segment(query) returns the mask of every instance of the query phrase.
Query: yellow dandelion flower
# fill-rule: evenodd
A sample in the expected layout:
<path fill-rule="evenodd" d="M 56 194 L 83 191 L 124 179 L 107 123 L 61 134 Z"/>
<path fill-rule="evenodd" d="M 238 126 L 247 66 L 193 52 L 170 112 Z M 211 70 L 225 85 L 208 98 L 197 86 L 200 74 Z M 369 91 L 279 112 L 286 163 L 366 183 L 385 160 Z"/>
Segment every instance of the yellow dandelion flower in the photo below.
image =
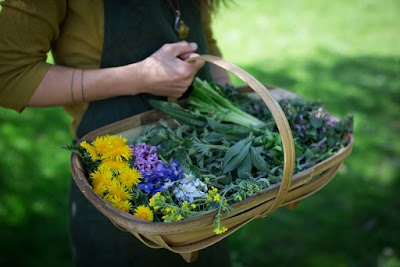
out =
<path fill-rule="evenodd" d="M 128 160 L 132 158 L 132 150 L 127 144 L 127 139 L 122 137 L 116 136 L 107 136 L 107 140 L 109 141 L 111 147 L 106 152 L 105 150 L 103 156 L 102 154 L 102 159 L 112 159 L 118 161 Z"/>
<path fill-rule="evenodd" d="M 104 154 L 108 151 L 112 149 L 112 145 L 108 138 L 108 136 L 98 136 L 100 137 L 96 137 L 96 139 L 92 143 L 100 157 L 103 159 L 104 158 Z"/>
<path fill-rule="evenodd" d="M 134 215 L 145 220 L 149 221 L 153 221 L 154 216 L 152 211 L 151 211 L 149 207 L 143 205 L 139 205 L 134 211 Z"/>
<path fill-rule="evenodd" d="M 129 188 L 132 188 L 132 186 L 136 186 L 139 184 L 141 177 L 142 179 L 142 175 L 137 169 L 131 168 L 126 168 L 119 173 L 118 178 L 120 182 L 124 185 Z"/>
<path fill-rule="evenodd" d="M 122 200 L 131 200 L 133 197 L 131 193 L 128 188 L 115 179 L 113 179 L 111 184 L 112 185 L 108 186 L 108 190 L 107 194 L 114 197 L 118 197 Z"/>
<path fill-rule="evenodd" d="M 115 196 L 108 194 L 107 194 L 102 197 L 105 201 L 112 203 L 114 200 Z"/>
<path fill-rule="evenodd" d="M 126 169 L 130 168 L 129 163 L 130 162 L 124 161 L 106 160 L 102 162 L 101 165 L 103 165 L 108 168 L 109 168 L 115 173 L 119 173 Z"/>
<path fill-rule="evenodd" d="M 118 209 L 122 210 L 123 211 L 128 212 L 133 209 L 131 208 L 133 207 L 131 202 L 128 200 L 120 200 L 122 199 L 117 196 L 114 196 L 111 201 L 112 205 Z"/>
<path fill-rule="evenodd" d="M 105 186 L 99 185 L 101 184 L 97 184 L 93 186 L 93 189 L 94 193 L 100 196 L 103 196 L 107 189 L 107 187 Z"/>
<path fill-rule="evenodd" d="M 125 146 L 127 142 L 127 139 L 121 136 L 113 135 L 109 136 L 108 137 L 108 138 L 113 145 L 116 146 Z"/>
<path fill-rule="evenodd" d="M 82 141 L 80 144 L 80 146 L 86 150 L 89 154 L 92 161 L 95 161 L 100 159 L 100 158 L 96 149 L 94 146 L 85 141 Z"/>
<path fill-rule="evenodd" d="M 227 231 L 228 229 L 227 227 L 221 226 L 220 225 L 218 226 L 215 228 L 214 227 L 214 232 L 219 235 L 220 234 L 221 234 Z"/>
<path fill-rule="evenodd" d="M 112 179 L 113 175 L 110 169 L 105 167 L 99 166 L 94 172 L 90 174 L 92 184 L 94 188 L 94 192 L 97 194 L 102 195 L 112 183 Z"/>

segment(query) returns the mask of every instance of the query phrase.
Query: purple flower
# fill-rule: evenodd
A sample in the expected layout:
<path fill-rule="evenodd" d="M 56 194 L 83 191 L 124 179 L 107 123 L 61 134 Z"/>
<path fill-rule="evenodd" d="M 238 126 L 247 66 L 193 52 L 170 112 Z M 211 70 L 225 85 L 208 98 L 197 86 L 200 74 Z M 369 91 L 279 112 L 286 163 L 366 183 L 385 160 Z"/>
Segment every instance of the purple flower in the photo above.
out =
<path fill-rule="evenodd" d="M 182 178 L 182 170 L 180 166 L 178 161 L 173 161 L 172 159 L 169 163 L 169 166 L 164 164 L 158 157 L 157 152 L 157 146 L 153 146 L 143 143 L 136 146 L 133 145 L 131 146 L 135 160 L 134 166 L 138 168 L 141 173 L 143 177 L 140 184 L 139 183 L 138 188 L 148 194 L 152 195 L 158 192 L 163 191 L 163 184 L 167 182 L 179 180 Z"/>
<path fill-rule="evenodd" d="M 142 174 L 145 173 L 150 173 L 154 172 L 154 168 L 158 165 L 163 163 L 162 162 L 158 157 L 156 153 L 157 147 L 153 146 L 143 143 L 140 144 L 135 146 L 136 145 L 131 145 L 132 151 L 133 156 L 135 157 L 135 161 L 134 165 Z"/>
<path fill-rule="evenodd" d="M 335 117 L 332 117 L 332 119 L 331 117 L 327 123 L 328 126 L 330 127 L 334 127 L 339 121 L 339 119 Z"/>

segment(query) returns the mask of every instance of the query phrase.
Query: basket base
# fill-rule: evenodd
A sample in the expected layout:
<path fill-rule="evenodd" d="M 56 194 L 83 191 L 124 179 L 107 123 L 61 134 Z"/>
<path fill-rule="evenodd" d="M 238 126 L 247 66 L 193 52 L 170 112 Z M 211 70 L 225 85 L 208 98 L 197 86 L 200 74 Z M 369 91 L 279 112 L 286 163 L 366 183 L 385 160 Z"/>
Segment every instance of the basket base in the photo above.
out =
<path fill-rule="evenodd" d="M 288 204 L 285 206 L 289 209 L 293 209 L 297 207 L 300 202 L 300 200 L 296 201 L 295 201 Z"/>
<path fill-rule="evenodd" d="M 189 263 L 196 261 L 198 257 L 199 253 L 198 251 L 194 251 L 196 252 L 184 253 L 180 253 L 180 254 L 185 261 Z"/>

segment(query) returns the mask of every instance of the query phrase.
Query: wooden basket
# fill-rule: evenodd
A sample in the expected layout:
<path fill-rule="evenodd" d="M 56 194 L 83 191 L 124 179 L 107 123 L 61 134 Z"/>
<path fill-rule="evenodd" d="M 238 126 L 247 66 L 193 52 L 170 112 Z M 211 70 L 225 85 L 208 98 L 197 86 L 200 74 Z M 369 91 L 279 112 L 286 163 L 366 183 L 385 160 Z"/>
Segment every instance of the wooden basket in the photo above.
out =
<path fill-rule="evenodd" d="M 343 161 L 351 152 L 353 141 L 353 136 L 349 136 L 350 141 L 348 145 L 329 158 L 311 167 L 293 175 L 295 159 L 294 141 L 289 124 L 285 115 L 278 103 L 271 94 L 275 89 L 268 89 L 248 73 L 236 66 L 220 58 L 208 55 L 202 55 L 190 60 L 202 60 L 216 65 L 232 72 L 245 82 L 260 97 L 270 110 L 275 121 L 281 137 L 284 155 L 284 161 L 282 181 L 240 202 L 230 206 L 235 209 L 222 217 L 221 224 L 228 227 L 228 231 L 220 235 L 215 235 L 213 231 L 213 224 L 215 212 L 181 221 L 168 223 L 158 222 L 149 222 L 117 209 L 94 193 L 81 166 L 79 156 L 74 152 L 71 157 L 71 168 L 74 181 L 84 195 L 98 210 L 112 221 L 118 228 L 128 231 L 146 245 L 152 248 L 165 248 L 173 252 L 178 253 L 188 262 L 194 261 L 197 257 L 198 251 L 210 246 L 225 238 L 254 219 L 261 218 L 272 212 L 281 206 L 293 207 L 301 200 L 311 195 L 321 189 L 333 178 Z M 159 112 L 151 110 L 106 126 L 89 133 L 80 140 L 92 141 L 97 136 L 109 134 L 118 134 L 129 139 L 139 135 L 150 124 L 156 123 L 163 115 Z M 286 92 L 281 89 L 279 94 Z"/>

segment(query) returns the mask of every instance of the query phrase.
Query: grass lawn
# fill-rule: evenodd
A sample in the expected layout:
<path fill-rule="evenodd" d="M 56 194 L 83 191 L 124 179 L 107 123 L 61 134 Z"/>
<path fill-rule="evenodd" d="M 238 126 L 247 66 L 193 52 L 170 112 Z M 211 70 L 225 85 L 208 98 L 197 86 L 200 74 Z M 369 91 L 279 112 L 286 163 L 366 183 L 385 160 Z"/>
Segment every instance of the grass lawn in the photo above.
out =
<path fill-rule="evenodd" d="M 234 267 L 251 266 L 291 266 L 396 267 L 400 266 L 400 168 L 400 142 L 398 138 L 400 106 L 400 46 L 399 29 L 400 0 L 333 1 L 255 0 L 238 2 L 221 10 L 214 22 L 215 34 L 225 59 L 241 67 L 262 82 L 286 88 L 308 99 L 320 99 L 331 113 L 341 117 L 351 113 L 355 118 L 355 141 L 353 152 L 332 181 L 318 193 L 304 200 L 295 210 L 280 209 L 267 217 L 253 222 L 238 231 L 230 237 Z M 0 161 L 0 266 L 71 266 L 68 242 L 67 197 L 70 179 L 69 168 L 69 154 L 61 148 L 70 142 L 68 129 L 70 120 L 60 108 L 27 109 L 21 114 L 0 107 L 0 152 L 3 156 Z M 243 84 L 236 77 L 232 77 L 235 84 Z"/>

